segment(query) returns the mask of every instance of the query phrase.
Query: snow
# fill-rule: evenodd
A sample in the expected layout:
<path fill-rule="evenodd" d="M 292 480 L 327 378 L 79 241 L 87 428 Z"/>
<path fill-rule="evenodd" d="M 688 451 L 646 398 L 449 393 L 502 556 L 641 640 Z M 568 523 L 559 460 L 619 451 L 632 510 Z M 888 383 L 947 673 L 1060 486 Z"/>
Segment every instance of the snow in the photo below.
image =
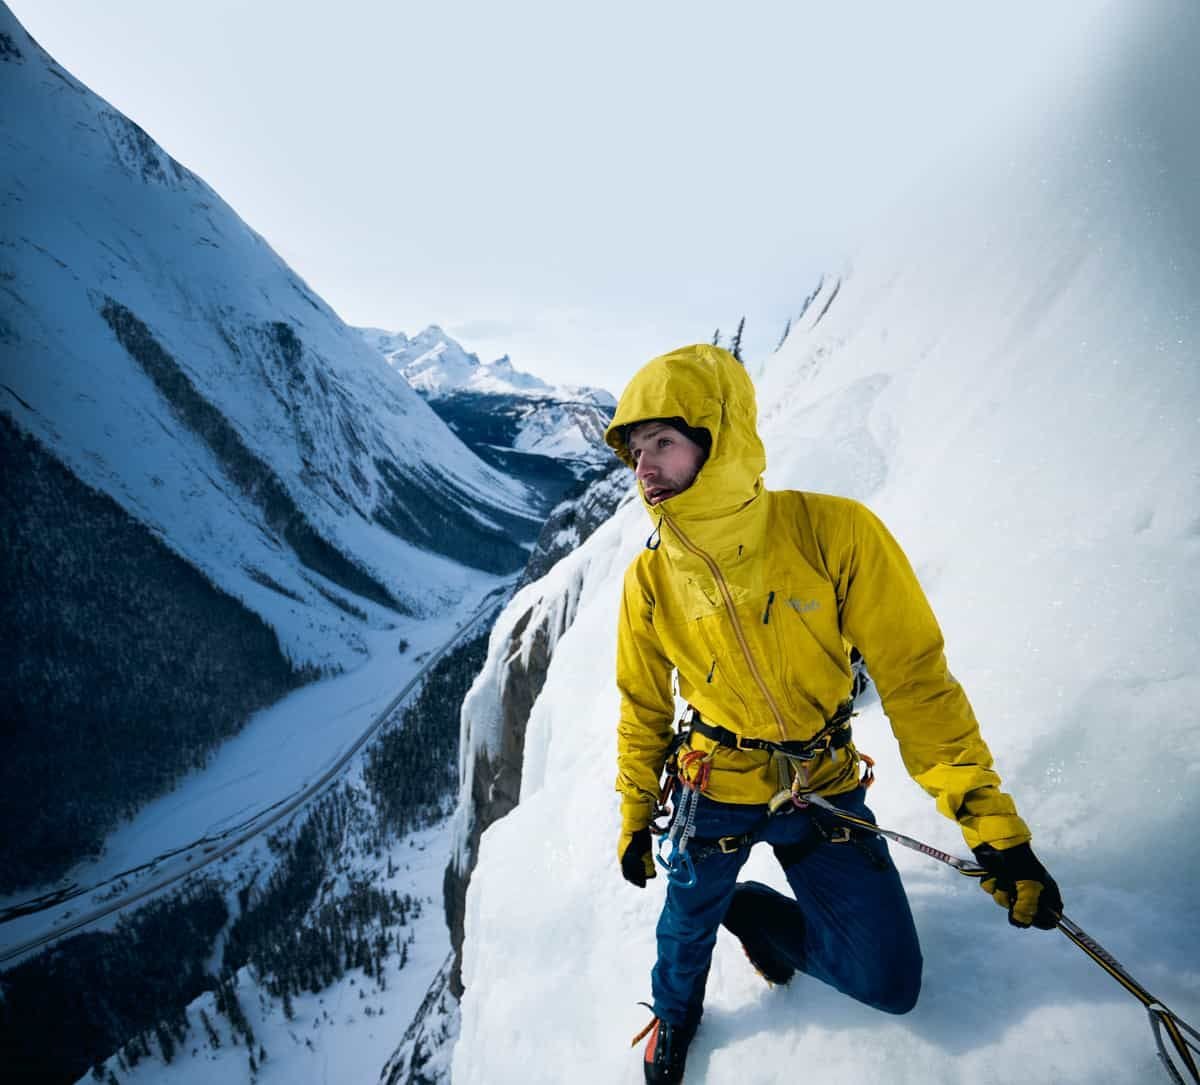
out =
<path fill-rule="evenodd" d="M 261 1085 L 292 1085 L 296 1082 L 374 1082 L 449 951 L 449 942 L 440 906 L 441 879 L 447 858 L 448 835 L 444 824 L 413 834 L 393 848 L 389 857 L 398 867 L 390 878 L 385 875 L 386 859 L 380 863 L 374 884 L 381 889 L 411 895 L 422 903 L 421 915 L 400 930 L 405 937 L 411 937 L 406 965 L 398 970 L 395 958 L 388 958 L 386 986 L 382 990 L 358 968 L 318 994 L 302 993 L 293 997 L 294 1020 L 286 1019 L 281 1003 L 257 984 L 248 966 L 237 973 L 237 995 L 257 1041 L 268 1052 L 253 1079 Z M 155 1054 L 130 1070 L 119 1067 L 115 1055 L 106 1062 L 122 1083 L 156 1085 L 168 1079 L 175 1085 L 208 1085 L 215 1081 L 249 1081 L 248 1053 L 242 1039 L 235 1046 L 227 1018 L 216 1011 L 211 991 L 196 999 L 186 1010 L 191 1033 L 168 1066 Z M 202 1010 L 219 1033 L 220 1048 L 211 1048 L 200 1015 Z M 82 1077 L 79 1085 L 90 1085 L 91 1074 Z"/>
<path fill-rule="evenodd" d="M 605 576 L 612 573 L 607 551 L 593 546 L 581 547 L 556 564 L 547 576 L 521 589 L 511 599 L 491 628 L 486 662 L 465 697 L 462 708 L 459 759 L 460 800 L 452 822 L 455 864 L 461 870 L 466 867 L 465 850 L 473 822 L 476 793 L 475 771 L 480 756 L 492 761 L 498 759 L 503 741 L 502 703 L 510 665 L 517 659 L 523 669 L 528 668 L 533 651 L 557 652 L 557 636 L 573 627 L 579 607 L 585 602 L 584 591 L 606 584 Z M 524 796 L 529 773 L 539 769 L 530 749 L 532 730 L 526 734 L 522 787 Z M 610 539 L 617 528 L 615 519 L 599 527 L 595 534 Z M 534 706 L 542 704 L 546 695 L 544 690 Z"/>
<path fill-rule="evenodd" d="M 1034 846 L 1062 887 L 1068 914 L 1109 949 L 1152 992 L 1193 1024 L 1200 1016 L 1200 915 L 1186 875 L 1198 867 L 1200 705 L 1200 263 L 1200 172 L 1188 112 L 1196 95 L 1200 13 L 1179 3 L 1105 7 L 1087 42 L 1065 50 L 1057 108 L 982 132 L 976 152 L 905 209 L 823 291 L 757 377 L 769 485 L 841 493 L 864 500 L 884 518 L 909 553 L 945 630 L 950 664 L 970 695 L 1002 776 L 1034 832 Z M 529 591 L 572 598 L 575 621 L 561 637 L 528 726 L 520 806 L 485 832 L 468 896 L 461 1033 L 452 1064 L 454 1084 L 639 1081 L 641 1070 L 627 1040 L 644 1024 L 662 878 L 642 892 L 622 882 L 616 862 L 614 645 L 620 573 L 643 544 L 650 522 L 633 503 Z M 860 1006 L 803 976 L 786 989 L 767 989 L 723 931 L 715 953 L 704 1024 L 693 1046 L 688 1081 L 786 1082 L 800 1074 L 827 1082 L 954 1083 L 999 1075 L 1046 1083 L 1165 1081 L 1141 1006 L 1059 934 L 1015 931 L 974 884 L 922 856 L 891 848 L 911 900 L 925 955 L 924 992 L 913 1014 L 893 1019 Z M 858 744 L 879 760 L 870 802 L 882 824 L 964 855 L 962 837 L 907 776 L 879 705 L 868 705 L 855 723 Z M 757 849 L 742 875 L 785 887 L 769 849 Z"/>
<path fill-rule="evenodd" d="M 529 413 L 523 421 L 513 447 L 519 451 L 534 453 L 561 460 L 584 460 L 596 463 L 606 463 L 610 454 L 602 442 L 603 431 L 596 414 L 589 406 L 581 407 L 576 403 L 555 403 L 545 405 Z"/>

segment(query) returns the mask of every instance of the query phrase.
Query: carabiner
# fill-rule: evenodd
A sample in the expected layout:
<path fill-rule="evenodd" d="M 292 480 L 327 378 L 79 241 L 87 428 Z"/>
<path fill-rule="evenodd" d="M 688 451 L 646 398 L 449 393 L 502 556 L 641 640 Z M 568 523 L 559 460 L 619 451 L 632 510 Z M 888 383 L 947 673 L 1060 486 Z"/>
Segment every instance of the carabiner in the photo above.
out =
<path fill-rule="evenodd" d="M 668 881 L 681 888 L 689 888 L 695 885 L 697 879 L 694 863 L 685 844 L 683 848 L 666 836 L 659 838 L 658 852 L 655 857 L 657 862 L 665 871 Z M 663 846 L 667 843 L 672 844 L 672 850 L 665 860 L 662 854 Z"/>

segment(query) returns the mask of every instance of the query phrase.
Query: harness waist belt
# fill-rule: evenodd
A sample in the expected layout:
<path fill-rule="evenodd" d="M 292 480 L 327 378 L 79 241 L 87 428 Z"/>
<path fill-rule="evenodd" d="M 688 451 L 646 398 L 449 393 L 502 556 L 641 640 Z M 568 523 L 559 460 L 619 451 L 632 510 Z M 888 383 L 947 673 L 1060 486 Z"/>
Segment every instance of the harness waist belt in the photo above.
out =
<path fill-rule="evenodd" d="M 779 742 L 742 736 L 722 726 L 705 723 L 697 709 L 691 706 L 689 728 L 724 747 L 742 750 L 761 750 L 800 760 L 812 760 L 828 750 L 840 750 L 850 743 L 852 736 L 850 721 L 853 716 L 852 702 L 847 701 L 840 705 L 835 714 L 818 734 L 810 739 L 785 742 Z"/>

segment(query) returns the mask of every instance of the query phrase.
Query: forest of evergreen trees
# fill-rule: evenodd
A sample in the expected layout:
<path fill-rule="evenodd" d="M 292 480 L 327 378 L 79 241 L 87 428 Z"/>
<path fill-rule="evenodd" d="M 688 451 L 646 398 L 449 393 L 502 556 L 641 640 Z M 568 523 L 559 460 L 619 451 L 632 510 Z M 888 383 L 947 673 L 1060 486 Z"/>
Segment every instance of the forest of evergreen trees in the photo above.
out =
<path fill-rule="evenodd" d="M 400 967 L 406 963 L 407 951 L 399 930 L 421 914 L 421 903 L 409 895 L 378 888 L 365 876 L 349 874 L 350 839 L 373 851 L 384 843 L 377 825 L 367 822 L 361 794 L 346 786 L 321 798 L 293 837 L 273 842 L 279 861 L 263 888 L 246 887 L 239 895 L 240 913 L 227 934 L 223 954 L 223 974 L 232 974 L 247 963 L 269 993 L 282 999 L 284 1011 L 290 1018 L 291 996 L 304 991 L 318 993 L 355 968 L 362 967 L 366 975 L 384 983 L 384 962 L 393 951 L 400 953 Z M 322 892 L 338 874 L 347 876 L 347 886 L 335 894 Z"/>
<path fill-rule="evenodd" d="M 381 497 L 373 515 L 377 522 L 398 536 L 472 567 L 499 574 L 514 572 L 523 566 L 527 553 L 517 540 L 535 535 L 537 525 L 526 519 L 485 504 L 479 494 L 456 484 L 449 478 L 433 475 L 421 480 L 384 458 L 375 458 L 374 463 L 380 479 Z M 473 510 L 499 527 L 492 528 L 474 519 L 468 510 Z"/>
<path fill-rule="evenodd" d="M 372 884 L 367 876 L 350 873 L 356 851 L 377 853 L 385 840 L 363 793 L 346 786 L 326 794 L 303 817 L 298 828 L 271 838 L 276 865 L 261 888 L 249 883 L 237 892 L 235 914 L 230 922 L 229 889 L 212 877 L 173 896 L 146 905 L 122 919 L 112 933 L 86 933 L 67 939 L 0 976 L 0 1066 L 14 1079 L 67 1085 L 118 1050 L 127 1065 L 152 1055 L 169 1062 L 190 1040 L 186 1007 L 205 990 L 215 991 L 217 1008 L 257 1062 L 265 1055 L 237 1000 L 233 976 L 247 963 L 264 990 L 281 1000 L 282 1012 L 291 1019 L 295 994 L 319 992 L 358 967 L 383 989 L 389 972 L 407 965 L 409 941 L 403 929 L 423 913 L 420 900 Z M 217 937 L 224 931 L 224 946 L 217 975 L 206 972 Z M 211 1047 L 215 1034 L 206 1015 L 201 1018 Z"/>
<path fill-rule="evenodd" d="M 458 790 L 458 760 L 460 713 L 463 699 L 487 657 L 487 632 L 456 647 L 435 665 L 413 703 L 403 711 L 400 724 L 385 731 L 368 749 L 364 775 L 384 828 L 397 836 L 432 823 L 446 814 Z"/>
<path fill-rule="evenodd" d="M 86 932 L 67 939 L 0 976 L 0 1062 L 5 1080 L 72 1083 L 123 1043 L 129 1043 L 131 1061 L 153 1052 L 169 1059 L 188 1032 L 184 1008 L 204 991 L 216 987 L 216 981 L 204 971 L 216 937 L 229 918 L 223 890 L 215 880 L 207 879 L 168 899 L 153 901 L 119 920 L 113 932 Z"/>
<path fill-rule="evenodd" d="M 0 452 L 6 476 L 0 492 L 0 584 L 5 602 L 0 614 L 0 642 L 5 645 L 6 663 L 0 674 L 0 801 L 0 893 L 54 880 L 79 859 L 96 853 L 109 830 L 186 773 L 202 766 L 216 745 L 239 730 L 250 715 L 316 675 L 292 668 L 272 630 L 247 608 L 215 586 L 106 495 L 87 487 L 6 415 L 0 413 Z"/>

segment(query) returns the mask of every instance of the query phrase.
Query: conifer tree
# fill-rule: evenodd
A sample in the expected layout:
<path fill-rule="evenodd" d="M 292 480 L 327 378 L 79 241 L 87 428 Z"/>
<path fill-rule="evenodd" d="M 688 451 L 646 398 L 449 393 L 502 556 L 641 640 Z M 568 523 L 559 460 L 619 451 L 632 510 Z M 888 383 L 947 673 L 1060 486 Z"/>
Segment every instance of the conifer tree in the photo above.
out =
<path fill-rule="evenodd" d="M 714 331 L 711 343 L 711 345 L 716 346 L 720 346 L 720 331 L 719 327 Z"/>
<path fill-rule="evenodd" d="M 169 1063 L 172 1061 L 175 1049 L 174 1040 L 170 1032 L 164 1023 L 160 1022 L 155 1025 L 155 1032 L 158 1040 L 161 1053 L 164 1062 Z"/>
<path fill-rule="evenodd" d="M 199 1015 L 207 1036 L 211 1049 L 217 1050 L 221 1045 L 219 1036 L 205 1010 L 201 1008 Z"/>
<path fill-rule="evenodd" d="M 741 352 L 741 347 L 743 331 L 745 322 L 745 316 L 743 315 L 740 320 L 730 346 L 730 352 L 739 363 L 744 363 Z"/>

